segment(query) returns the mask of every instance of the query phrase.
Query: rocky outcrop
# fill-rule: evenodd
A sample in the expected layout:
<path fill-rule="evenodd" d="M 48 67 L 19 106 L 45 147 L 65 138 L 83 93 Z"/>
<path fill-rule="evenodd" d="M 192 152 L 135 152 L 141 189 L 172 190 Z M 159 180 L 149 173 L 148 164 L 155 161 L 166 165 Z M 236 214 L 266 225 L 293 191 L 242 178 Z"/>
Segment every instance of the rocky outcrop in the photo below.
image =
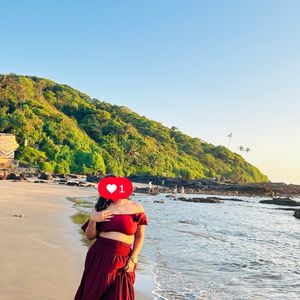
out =
<path fill-rule="evenodd" d="M 190 198 L 181 197 L 177 198 L 177 200 L 189 202 L 204 203 L 222 203 L 223 201 L 214 197 L 198 198 Z"/>
<path fill-rule="evenodd" d="M 268 204 L 272 204 L 286 206 L 300 206 L 300 202 L 294 200 L 290 198 L 272 198 L 274 199 L 267 200 L 263 200 L 259 201 L 259 203 Z"/>
<path fill-rule="evenodd" d="M 153 187 L 150 192 L 149 194 L 149 187 L 135 187 L 134 190 L 135 193 L 140 193 L 152 195 L 158 195 L 160 192 L 159 188 Z"/>
<path fill-rule="evenodd" d="M 279 196 L 300 195 L 300 185 L 287 184 L 279 182 L 277 183 L 268 182 L 264 183 L 242 183 L 224 182 L 211 179 L 200 179 L 190 180 L 179 178 L 169 178 L 160 176 L 140 175 L 133 175 L 128 177 L 132 182 L 147 183 L 151 181 L 153 185 L 159 185 L 164 192 L 172 192 L 175 186 L 179 187 L 183 186 L 186 193 L 196 193 L 203 194 L 205 193 L 225 195 L 236 195 L 259 196 L 270 196 L 272 197 Z M 167 187 L 168 191 L 164 191 Z"/>
<path fill-rule="evenodd" d="M 211 201 L 215 200 L 218 201 L 218 200 L 223 201 L 229 201 L 244 202 L 248 202 L 246 201 L 241 199 L 235 198 L 227 198 L 219 197 L 209 196 L 211 197 L 201 198 L 199 199 L 208 199 L 206 200 Z M 175 194 L 169 194 L 165 196 L 168 198 L 177 198 L 173 195 Z M 177 199 L 182 200 L 180 199 L 185 199 L 185 197 L 180 197 Z M 194 198 L 192 199 L 196 199 L 198 198 Z"/>

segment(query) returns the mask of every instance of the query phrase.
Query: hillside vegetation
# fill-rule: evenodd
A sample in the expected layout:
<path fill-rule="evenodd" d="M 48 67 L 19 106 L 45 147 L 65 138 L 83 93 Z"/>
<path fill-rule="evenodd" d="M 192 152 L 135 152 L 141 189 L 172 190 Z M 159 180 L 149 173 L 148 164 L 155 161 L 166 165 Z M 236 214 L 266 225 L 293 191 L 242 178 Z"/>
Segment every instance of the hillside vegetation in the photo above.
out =
<path fill-rule="evenodd" d="M 192 138 L 173 127 L 169 129 L 160 123 L 139 115 L 126 107 L 113 105 L 93 98 L 64 84 L 58 84 L 48 79 L 10 74 L 11 75 L 0 75 L 0 132 L 11 133 L 15 134 L 20 145 L 16 155 L 21 162 L 57 173 L 112 173 L 125 176 L 146 174 L 173 177 L 181 176 L 188 179 L 203 178 L 214 178 L 239 182 L 260 182 L 269 180 L 258 169 L 245 161 L 242 156 L 232 152 L 224 146 L 215 146 L 198 138 Z"/>

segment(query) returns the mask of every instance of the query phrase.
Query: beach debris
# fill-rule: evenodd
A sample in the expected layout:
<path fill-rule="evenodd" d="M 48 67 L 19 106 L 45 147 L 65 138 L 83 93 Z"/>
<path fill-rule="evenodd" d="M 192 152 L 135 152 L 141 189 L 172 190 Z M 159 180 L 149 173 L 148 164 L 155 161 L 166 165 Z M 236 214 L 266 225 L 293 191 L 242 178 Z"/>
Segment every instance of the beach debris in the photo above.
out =
<path fill-rule="evenodd" d="M 14 217 L 25 217 L 25 215 L 23 214 L 13 214 Z"/>

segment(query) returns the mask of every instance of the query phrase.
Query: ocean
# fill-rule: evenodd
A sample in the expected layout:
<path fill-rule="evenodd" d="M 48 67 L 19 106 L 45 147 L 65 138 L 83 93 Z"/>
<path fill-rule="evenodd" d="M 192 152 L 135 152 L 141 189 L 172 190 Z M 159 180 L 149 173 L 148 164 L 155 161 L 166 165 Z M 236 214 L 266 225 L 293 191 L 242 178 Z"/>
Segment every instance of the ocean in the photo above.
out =
<path fill-rule="evenodd" d="M 163 193 L 157 196 L 140 195 L 131 196 L 133 200 L 141 202 L 147 215 L 149 223 L 146 227 L 144 244 L 140 257 L 137 272 L 141 273 L 141 278 L 152 278 L 152 292 L 154 299 L 158 300 L 162 299 L 179 300 L 218 299 L 222 300 L 245 299 L 299 299 L 300 291 L 300 220 L 293 217 L 293 211 L 278 210 L 279 206 L 258 203 L 263 197 L 231 197 L 222 196 L 222 198 L 241 198 L 243 202 L 227 201 L 220 203 L 194 203 L 172 200 Z M 78 209 L 89 210 L 89 206 L 85 204 Z M 88 199 L 92 205 L 96 199 Z M 153 203 L 156 199 L 165 203 Z M 197 197 L 205 197 L 211 195 L 197 195 Z"/>

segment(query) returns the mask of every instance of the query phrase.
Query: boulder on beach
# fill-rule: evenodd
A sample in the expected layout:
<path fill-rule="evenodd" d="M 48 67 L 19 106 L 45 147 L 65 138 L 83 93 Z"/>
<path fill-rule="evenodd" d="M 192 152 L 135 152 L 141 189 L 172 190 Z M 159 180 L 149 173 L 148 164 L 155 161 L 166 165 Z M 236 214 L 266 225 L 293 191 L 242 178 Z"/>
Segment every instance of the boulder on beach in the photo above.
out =
<path fill-rule="evenodd" d="M 11 180 L 20 180 L 20 178 L 19 174 L 17 174 L 13 172 L 8 174 L 6 179 Z"/>
<path fill-rule="evenodd" d="M 294 213 L 294 217 L 298 218 L 299 220 L 300 218 L 300 209 L 296 210 Z"/>
<path fill-rule="evenodd" d="M 66 184 L 66 185 L 71 186 L 79 186 L 79 183 L 77 182 L 72 182 L 68 181 Z"/>
<path fill-rule="evenodd" d="M 290 198 L 272 198 L 274 199 L 264 200 L 259 201 L 259 203 L 267 204 L 271 204 L 287 206 L 300 206 L 300 202 L 294 200 Z"/>
<path fill-rule="evenodd" d="M 52 178 L 53 177 L 49 174 L 44 172 L 41 172 L 41 173 L 38 178 L 38 179 L 47 180 L 51 180 Z"/>
<path fill-rule="evenodd" d="M 87 182 L 98 183 L 99 183 L 99 182 L 102 178 L 100 176 L 92 175 L 87 175 L 86 180 Z"/>

